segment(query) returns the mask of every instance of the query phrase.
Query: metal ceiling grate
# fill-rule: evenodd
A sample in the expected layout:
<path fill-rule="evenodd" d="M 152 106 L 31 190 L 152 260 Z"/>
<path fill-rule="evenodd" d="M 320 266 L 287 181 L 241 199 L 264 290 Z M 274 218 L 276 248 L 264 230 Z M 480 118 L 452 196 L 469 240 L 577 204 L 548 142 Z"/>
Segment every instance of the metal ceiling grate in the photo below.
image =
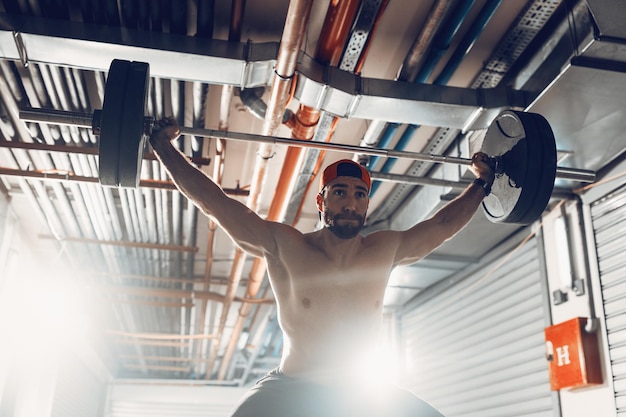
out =
<path fill-rule="evenodd" d="M 479 75 L 476 81 L 472 86 L 473 88 L 486 87 L 495 87 L 501 79 L 492 73 L 501 74 L 508 72 L 513 64 L 520 56 L 536 35 L 546 23 L 563 0 L 538 0 L 528 6 L 525 12 L 520 15 L 513 27 L 499 44 L 491 58 L 484 67 L 484 71 Z"/>

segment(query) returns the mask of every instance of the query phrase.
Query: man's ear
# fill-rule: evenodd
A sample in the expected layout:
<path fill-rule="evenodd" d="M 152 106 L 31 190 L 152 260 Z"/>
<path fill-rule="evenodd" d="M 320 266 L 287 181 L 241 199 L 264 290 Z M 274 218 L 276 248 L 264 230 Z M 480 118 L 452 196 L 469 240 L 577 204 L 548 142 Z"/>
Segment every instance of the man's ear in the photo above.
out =
<path fill-rule="evenodd" d="M 316 204 L 317 208 L 320 213 L 323 211 L 323 202 L 324 198 L 323 195 L 323 191 L 316 195 Z"/>

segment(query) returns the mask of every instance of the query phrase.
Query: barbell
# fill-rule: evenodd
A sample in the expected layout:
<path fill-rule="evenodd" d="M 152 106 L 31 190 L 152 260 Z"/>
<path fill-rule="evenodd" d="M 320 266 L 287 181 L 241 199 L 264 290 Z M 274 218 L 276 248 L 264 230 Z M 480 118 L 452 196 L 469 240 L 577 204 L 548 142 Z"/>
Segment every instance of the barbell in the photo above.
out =
<path fill-rule="evenodd" d="M 561 167 L 556 165 L 556 144 L 552 130 L 545 117 L 534 113 L 506 110 L 499 114 L 487 129 L 481 150 L 488 155 L 496 173 L 492 191 L 483 201 L 483 210 L 491 222 L 528 224 L 537 219 L 546 208 L 553 190 L 555 178 L 584 182 L 595 182 L 595 175 L 593 171 Z M 148 63 L 120 60 L 113 60 L 108 73 L 102 110 L 95 110 L 92 114 L 44 109 L 20 109 L 20 117 L 23 121 L 76 126 L 90 128 L 99 138 L 99 180 L 103 186 L 137 187 L 140 179 L 141 167 L 146 140 L 155 127 L 155 118 L 145 115 L 149 84 L 149 67 Z M 471 165 L 472 159 L 413 152 L 340 144 L 180 126 L 181 134 L 202 137 L 214 137 L 230 140 L 283 145 L 429 162 Z"/>

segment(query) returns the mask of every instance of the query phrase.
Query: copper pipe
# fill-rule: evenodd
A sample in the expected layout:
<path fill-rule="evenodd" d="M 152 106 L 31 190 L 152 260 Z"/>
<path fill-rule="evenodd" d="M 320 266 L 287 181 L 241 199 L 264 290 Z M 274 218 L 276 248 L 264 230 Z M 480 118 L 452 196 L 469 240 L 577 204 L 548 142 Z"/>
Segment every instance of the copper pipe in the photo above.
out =
<path fill-rule="evenodd" d="M 335 55 L 340 56 L 351 26 L 359 6 L 359 0 L 330 2 L 321 32 L 316 58 L 323 63 L 330 63 Z M 300 162 L 303 150 L 290 147 L 287 152 L 279 178 L 279 182 L 267 216 L 268 220 L 281 221 L 279 217 L 288 201 L 288 195 L 292 181 L 299 171 Z M 320 117 L 320 111 L 312 107 L 300 105 L 298 110 L 292 121 L 293 125 L 292 136 L 297 139 L 311 140 Z M 261 260 L 255 260 L 253 266 L 250 280 L 257 290 L 265 273 L 265 267 L 261 265 Z M 257 294 L 249 288 L 248 294 Z"/>
<path fill-rule="evenodd" d="M 112 340 L 111 343 L 129 345 L 153 346 L 158 347 L 164 347 L 185 348 L 189 348 L 190 344 L 187 342 L 179 342 L 157 341 L 135 340 L 123 339 L 125 340 Z M 136 365 L 141 368 L 148 367 L 148 365 Z"/>
<path fill-rule="evenodd" d="M 231 4 L 231 19 L 229 29 L 229 40 L 239 42 L 241 38 L 242 27 L 243 19 L 245 8 L 246 0 L 233 0 Z"/>
<path fill-rule="evenodd" d="M 319 154 L 315 167 L 311 176 L 306 186 L 304 193 L 304 195 L 308 194 L 308 191 L 315 181 L 316 181 L 317 175 L 321 168 L 325 155 L 326 151 L 322 150 Z M 328 142 L 332 136 L 339 121 L 340 118 L 334 117 L 331 123 L 328 134 L 326 140 Z M 299 205 L 294 218 L 294 224 L 297 224 L 301 215 L 303 208 L 304 200 L 302 200 Z"/>
<path fill-rule="evenodd" d="M 358 0 L 330 2 L 322 29 L 315 58 L 323 64 L 337 65 L 341 56 L 360 3 Z M 288 194 L 291 183 L 299 171 L 303 149 L 289 149 L 287 153 L 275 195 L 269 212 L 276 215 L 282 213 L 289 201 Z M 300 105 L 293 121 L 292 136 L 297 139 L 308 140 L 312 139 L 320 117 L 320 110 L 308 106 Z M 251 281 L 255 282 L 264 275 L 264 267 L 255 262 L 251 275 Z M 269 220 L 280 221 L 279 217 L 273 217 Z M 329 137 L 333 134 L 329 131 Z"/>
<path fill-rule="evenodd" d="M 298 110 L 294 117 L 294 124 L 292 130 L 292 137 L 297 139 L 308 140 L 312 139 L 315 132 L 315 130 L 320 118 L 320 110 L 304 105 L 300 105 Z"/>
<path fill-rule="evenodd" d="M 104 334 L 108 335 L 119 336 L 134 339 L 157 340 L 192 340 L 199 339 L 214 338 L 216 335 L 208 335 L 202 334 L 192 335 L 174 334 L 152 333 L 144 333 L 128 332 L 116 330 L 105 330 Z"/>
<path fill-rule="evenodd" d="M 277 58 L 270 97 L 264 121 L 262 134 L 271 136 L 282 121 L 282 117 L 291 87 L 301 46 L 304 39 L 313 2 L 312 0 L 291 0 L 289 7 Z M 259 149 L 251 183 L 250 193 L 248 198 L 247 205 L 253 211 L 257 210 L 259 196 L 265 179 L 268 160 L 273 154 L 273 145 L 262 145 Z M 242 331 L 244 318 L 240 315 L 237 320 L 237 324 L 233 331 L 222 360 L 217 379 L 222 381 L 225 377 Z M 251 305 L 244 303 L 242 307 Z"/>
<path fill-rule="evenodd" d="M 172 289 L 167 288 L 145 287 L 135 287 L 120 285 L 102 285 L 97 287 L 102 293 L 113 294 L 120 294 L 137 296 L 156 297 L 180 299 L 195 299 L 214 300 L 220 302 L 225 298 L 222 294 L 214 292 L 208 292 Z"/>
<path fill-rule="evenodd" d="M 206 362 L 206 359 L 197 359 L 184 357 L 174 356 L 158 356 L 150 355 L 146 356 L 130 355 L 122 355 L 124 354 L 118 356 L 119 358 L 127 360 L 136 360 L 143 359 L 147 361 L 156 361 L 179 362 Z"/>
<path fill-rule="evenodd" d="M 45 172 L 35 171 L 28 171 L 8 168 L 0 167 L 0 175 L 12 176 L 30 178 L 53 181 L 67 181 L 100 184 L 99 178 L 73 175 L 72 173 Z M 170 190 L 178 190 L 172 181 L 168 181 L 148 179 L 144 179 L 139 182 L 139 188 L 150 188 Z M 240 188 L 230 189 L 222 189 L 227 194 L 233 196 L 248 196 L 250 192 Z"/>
<path fill-rule="evenodd" d="M 143 275 L 123 274 L 119 274 L 98 274 L 109 276 L 116 277 L 123 280 L 138 280 L 145 281 L 162 283 L 179 284 L 189 284 L 193 285 L 201 281 L 191 279 L 177 278 L 165 277 L 149 276 Z"/>
<path fill-rule="evenodd" d="M 359 6 L 359 1 L 347 1 L 331 1 L 329 5 L 323 26 L 322 33 L 317 48 L 316 57 L 320 62 L 328 64 L 332 66 L 337 66 L 341 57 L 342 52 L 355 17 Z"/>
<path fill-rule="evenodd" d="M 110 304 L 124 304 L 142 306 L 158 307 L 173 308 L 181 309 L 182 308 L 191 308 L 195 306 L 195 303 L 191 302 L 173 302 L 157 301 L 135 300 L 119 300 L 110 300 Z"/>
<path fill-rule="evenodd" d="M 74 237 L 63 237 L 59 241 L 104 245 L 138 248 L 163 250 L 194 253 L 198 252 L 198 247 L 194 247 L 178 245 L 158 244 L 140 242 L 120 241 L 104 240 Z M 39 235 L 38 237 L 42 239 L 59 240 L 55 237 L 50 235 Z"/>
<path fill-rule="evenodd" d="M 312 0 L 292 0 L 290 3 L 278 53 L 275 72 L 279 77 L 286 78 L 291 78 L 294 74 L 301 47 L 306 31 L 313 2 Z"/>
<path fill-rule="evenodd" d="M 234 258 L 230 273 L 227 290 L 223 300 L 222 312 L 217 332 L 219 337 L 215 343 L 213 343 L 212 348 L 207 367 L 208 370 L 212 370 L 214 366 L 218 356 L 220 345 L 219 341 L 224 331 L 232 304 L 235 299 L 235 293 L 241 280 L 243 273 L 243 269 L 247 255 L 240 249 L 236 248 Z"/>
<path fill-rule="evenodd" d="M 231 41 L 239 42 L 241 38 L 242 26 L 245 7 L 245 0 L 233 0 L 231 4 L 231 16 L 228 39 Z M 204 281 L 204 288 L 209 292 L 211 288 L 211 275 L 213 260 L 214 243 L 217 226 L 216 222 L 211 218 L 209 220 L 207 242 L 207 258 L 205 266 Z M 219 123 L 218 125 L 220 130 L 228 130 L 228 122 L 234 89 L 233 86 L 223 85 L 220 102 Z M 224 166 L 225 149 L 226 145 L 224 140 L 220 138 L 214 138 L 216 147 L 216 154 L 214 163 L 213 180 L 217 185 L 221 186 L 223 176 Z M 208 302 L 200 302 L 199 310 L 200 321 L 199 328 L 204 330 L 206 323 L 206 315 L 208 306 Z M 203 341 L 199 341 L 196 347 L 196 351 L 199 359 L 204 354 L 206 346 Z M 210 376 L 212 366 L 209 366 L 205 374 Z"/>
<path fill-rule="evenodd" d="M 191 369 L 188 367 L 166 366 L 164 365 L 141 365 L 127 364 L 123 364 L 123 367 L 129 369 L 150 370 L 161 371 L 180 372 L 184 373 L 188 373 Z M 185 344 L 181 347 L 186 347 L 189 345 Z M 170 346 L 172 345 L 167 345 Z M 178 347 L 180 346 L 175 346 Z"/>
<path fill-rule="evenodd" d="M 207 257 L 204 274 L 204 289 L 210 292 L 212 284 L 211 282 L 212 272 L 214 247 L 215 237 L 218 224 L 211 218 L 209 218 L 206 255 Z M 225 162 L 226 140 L 219 138 L 214 138 L 215 142 L 215 154 L 214 161 L 213 180 L 217 185 L 221 186 L 223 177 Z M 219 125 L 220 129 L 227 130 L 228 124 L 229 109 L 232 97 L 232 89 L 224 86 L 222 92 L 221 100 Z M 207 350 L 212 346 L 214 350 L 218 345 L 224 328 L 220 328 L 217 332 L 217 342 L 211 342 L 212 345 L 207 344 L 203 341 L 198 342 L 196 349 L 196 354 L 199 359 L 205 355 Z M 201 301 L 199 309 L 200 313 L 199 329 L 205 329 L 207 310 L 209 305 L 208 301 Z M 213 366 L 211 360 L 215 360 L 217 354 L 211 354 L 207 362 L 207 369 L 203 372 L 207 378 L 211 375 Z M 213 332 L 215 310 L 212 310 L 209 321 L 210 325 L 206 331 Z M 199 370 L 198 374 L 203 374 L 202 370 Z M 236 269 L 234 265 L 232 269 Z"/>
<path fill-rule="evenodd" d="M 291 88 L 301 45 L 305 34 L 310 13 L 312 6 L 312 0 L 291 0 L 284 29 L 279 48 L 268 106 L 264 122 L 262 135 L 272 135 L 282 122 L 283 113 Z M 269 157 L 268 152 L 259 151 L 261 157 Z"/>
<path fill-rule="evenodd" d="M 118 285 L 103 285 L 98 287 L 100 291 L 115 294 L 124 294 L 129 295 L 185 299 L 208 300 L 213 300 L 219 302 L 223 302 L 225 298 L 223 294 L 214 292 L 202 291 L 194 291 L 170 289 L 165 288 L 143 287 L 134 287 Z M 270 298 L 264 299 L 254 299 L 243 297 L 234 297 L 235 301 L 247 303 L 266 304 L 275 304 L 274 300 Z"/>

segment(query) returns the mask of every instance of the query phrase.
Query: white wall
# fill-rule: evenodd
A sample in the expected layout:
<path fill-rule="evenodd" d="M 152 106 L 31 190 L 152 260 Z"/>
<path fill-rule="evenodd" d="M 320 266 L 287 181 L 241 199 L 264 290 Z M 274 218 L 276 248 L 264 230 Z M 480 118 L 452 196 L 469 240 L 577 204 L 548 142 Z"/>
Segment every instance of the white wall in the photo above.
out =
<path fill-rule="evenodd" d="M 0 214 L 0 330 L 4 340 L 0 344 L 0 413 L 17 417 L 46 417 L 50 415 L 54 385 L 57 369 L 57 352 L 52 343 L 48 345 L 38 344 L 33 336 L 37 334 L 39 328 L 32 323 L 22 323 L 21 317 L 29 312 L 29 306 L 23 304 L 21 296 L 28 292 L 25 282 L 24 263 L 36 264 L 27 244 L 22 238 L 21 228 L 15 215 L 4 199 L 2 198 Z"/>
<path fill-rule="evenodd" d="M 72 281 L 68 281 L 66 273 L 50 266 L 62 266 L 56 261 L 61 259 L 58 246 L 50 245 L 50 251 L 32 250 L 41 247 L 29 241 L 32 231 L 27 231 L 24 227 L 37 227 L 36 222 L 26 225 L 20 223 L 11 206 L 0 195 L 0 334 L 2 338 L 0 345 L 0 415 L 15 417 L 49 417 L 53 412 L 59 379 L 64 377 L 63 359 L 83 364 L 104 384 L 111 376 L 86 340 L 87 326 L 81 326 L 81 316 L 67 295 L 75 295 Z M 70 294 L 63 294 L 66 289 Z"/>

